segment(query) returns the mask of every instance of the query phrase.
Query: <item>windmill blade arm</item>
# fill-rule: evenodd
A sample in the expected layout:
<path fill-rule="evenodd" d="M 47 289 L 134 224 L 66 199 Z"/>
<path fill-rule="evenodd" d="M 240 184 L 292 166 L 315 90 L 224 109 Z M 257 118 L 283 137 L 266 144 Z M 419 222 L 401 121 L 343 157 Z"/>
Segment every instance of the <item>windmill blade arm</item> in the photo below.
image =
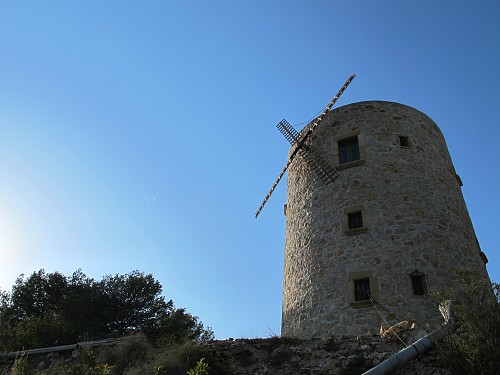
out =
<path fill-rule="evenodd" d="M 326 185 L 334 181 L 338 175 L 336 171 L 320 154 L 317 150 L 305 145 L 300 149 L 299 153 L 312 170 L 321 178 Z"/>
<path fill-rule="evenodd" d="M 306 133 L 300 140 L 298 138 L 299 134 L 284 118 L 277 126 L 278 128 L 289 142 L 293 145 L 295 144 L 295 148 L 291 154 L 287 163 L 272 186 L 255 214 L 255 218 L 257 218 L 282 178 L 295 156 L 300 152 L 303 157 L 323 180 L 327 183 L 331 182 L 336 176 L 336 172 L 327 162 L 322 159 L 318 153 L 310 151 L 310 147 L 306 147 L 305 142 L 314 129 L 319 125 L 323 118 L 335 103 L 356 76 L 352 74 L 327 106 L 324 111 L 316 120 Z"/>
<path fill-rule="evenodd" d="M 335 96 L 327 106 L 325 110 L 322 115 L 323 116 L 328 112 L 335 103 L 347 88 L 356 76 L 355 74 L 351 74 L 339 91 L 337 93 Z"/>
<path fill-rule="evenodd" d="M 312 132 L 319 124 L 327 113 L 340 97 L 350 84 L 352 81 L 356 76 L 355 74 L 352 74 L 347 80 L 327 106 L 325 109 L 316 120 L 310 128 L 306 134 L 303 139 L 304 139 L 309 136 Z"/>
<path fill-rule="evenodd" d="M 278 129 L 289 142 L 290 144 L 294 144 L 298 139 L 299 134 L 297 130 L 296 130 L 288 123 L 286 119 L 282 119 L 276 126 Z"/>
<path fill-rule="evenodd" d="M 255 214 L 255 218 L 257 218 L 277 186 L 287 170 L 292 161 L 292 157 L 291 159 L 289 159 L 285 166 L 279 175 L 269 191 L 262 202 Z"/>

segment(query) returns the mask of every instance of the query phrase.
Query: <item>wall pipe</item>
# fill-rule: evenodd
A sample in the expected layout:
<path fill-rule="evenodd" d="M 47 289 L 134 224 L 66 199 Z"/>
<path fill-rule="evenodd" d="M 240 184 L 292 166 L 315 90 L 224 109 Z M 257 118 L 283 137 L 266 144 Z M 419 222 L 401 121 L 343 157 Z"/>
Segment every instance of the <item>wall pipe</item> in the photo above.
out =
<path fill-rule="evenodd" d="M 403 366 L 420 355 L 425 353 L 433 347 L 433 341 L 438 340 L 444 336 L 446 331 L 444 326 L 419 339 L 411 345 L 403 349 L 388 359 L 362 374 L 365 375 L 378 375 L 391 374 L 397 369 Z"/>
<path fill-rule="evenodd" d="M 411 345 L 403 349 L 388 359 L 362 374 L 363 375 L 383 375 L 390 374 L 407 363 L 430 350 L 434 343 L 455 330 L 455 324 L 453 319 L 451 301 L 446 301 L 440 305 L 441 313 L 445 319 L 445 323 L 440 327 L 417 341 Z"/>
<path fill-rule="evenodd" d="M 56 352 L 70 351 L 81 348 L 90 348 L 96 346 L 108 346 L 115 345 L 120 339 L 103 339 L 101 340 L 82 342 L 75 344 L 65 345 L 61 346 L 51 347 L 36 349 L 25 350 L 7 353 L 0 353 L 0 359 L 14 359 L 23 356 L 39 355 Z"/>

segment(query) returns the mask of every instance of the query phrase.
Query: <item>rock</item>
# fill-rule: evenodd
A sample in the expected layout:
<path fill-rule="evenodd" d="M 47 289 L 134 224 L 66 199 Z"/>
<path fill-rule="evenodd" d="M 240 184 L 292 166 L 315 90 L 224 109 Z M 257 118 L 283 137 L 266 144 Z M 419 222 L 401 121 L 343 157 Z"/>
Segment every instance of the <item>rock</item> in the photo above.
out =
<path fill-rule="evenodd" d="M 39 371 L 44 369 L 46 366 L 46 365 L 45 361 L 40 361 L 37 366 L 37 370 L 39 370 Z"/>
<path fill-rule="evenodd" d="M 51 352 L 53 353 L 48 353 L 46 356 L 47 359 L 59 358 L 60 356 L 61 355 L 57 352 Z"/>
<path fill-rule="evenodd" d="M 330 371 L 336 368 L 337 367 L 339 367 L 339 360 L 337 359 L 333 359 L 327 362 L 327 363 L 323 365 L 322 370 L 325 371 Z"/>
<path fill-rule="evenodd" d="M 228 355 L 234 355 L 243 353 L 251 351 L 249 347 L 244 345 L 239 345 L 241 346 L 236 346 L 228 349 L 227 352 Z"/>
<path fill-rule="evenodd" d="M 314 353 L 314 357 L 317 358 L 323 358 L 329 355 L 329 353 L 325 350 L 324 350 L 320 349 L 322 350 L 318 350 Z"/>
<path fill-rule="evenodd" d="M 275 365 L 282 365 L 292 357 L 293 353 L 289 348 L 283 347 L 279 347 L 273 351 L 270 358 L 271 363 Z"/>
<path fill-rule="evenodd" d="M 383 352 L 379 353 L 378 352 L 376 356 L 380 361 L 381 359 L 381 361 L 387 357 L 387 353 Z"/>
<path fill-rule="evenodd" d="M 338 349 L 339 345 L 336 340 L 335 337 L 330 337 L 328 338 L 322 339 L 318 347 L 327 351 L 331 351 L 329 352 L 335 351 Z"/>
<path fill-rule="evenodd" d="M 428 334 L 428 332 L 422 329 L 417 329 L 413 331 L 410 332 L 412 333 L 408 336 L 408 340 L 407 344 L 410 345 L 422 338 Z"/>

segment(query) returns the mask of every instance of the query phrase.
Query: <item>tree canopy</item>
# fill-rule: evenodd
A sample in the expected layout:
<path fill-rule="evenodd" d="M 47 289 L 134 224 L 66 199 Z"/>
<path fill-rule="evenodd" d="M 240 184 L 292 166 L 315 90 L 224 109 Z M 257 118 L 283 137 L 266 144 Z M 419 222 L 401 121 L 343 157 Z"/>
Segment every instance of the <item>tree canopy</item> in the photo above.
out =
<path fill-rule="evenodd" d="M 9 293 L 3 291 L 0 295 L 0 350 L 5 351 L 66 344 L 87 340 L 122 336 L 133 332 L 143 332 L 155 338 L 161 337 L 176 341 L 185 339 L 202 340 L 213 337 L 213 331 L 204 327 L 198 318 L 181 309 L 176 309 L 172 300 L 166 301 L 162 294 L 162 286 L 152 275 L 136 271 L 123 275 L 109 275 L 98 281 L 88 277 L 79 269 L 68 278 L 59 272 L 47 273 L 42 269 L 27 277 L 20 275 Z"/>

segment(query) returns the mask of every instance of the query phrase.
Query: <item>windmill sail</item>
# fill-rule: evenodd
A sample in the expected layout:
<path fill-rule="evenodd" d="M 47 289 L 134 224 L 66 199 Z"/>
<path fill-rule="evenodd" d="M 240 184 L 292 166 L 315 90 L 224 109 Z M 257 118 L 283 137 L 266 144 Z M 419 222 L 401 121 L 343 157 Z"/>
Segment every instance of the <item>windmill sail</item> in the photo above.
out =
<path fill-rule="evenodd" d="M 337 177 L 337 173 L 320 155 L 318 151 L 305 144 L 305 142 L 312 133 L 316 127 L 320 124 L 324 117 L 343 93 L 355 77 L 355 74 L 352 74 L 314 122 L 307 130 L 301 138 L 300 133 L 296 130 L 284 119 L 276 126 L 287 140 L 295 147 L 288 160 L 285 166 L 274 183 L 256 212 L 255 217 L 257 218 L 292 162 L 298 152 L 314 172 L 322 179 L 325 184 L 329 184 Z"/>

